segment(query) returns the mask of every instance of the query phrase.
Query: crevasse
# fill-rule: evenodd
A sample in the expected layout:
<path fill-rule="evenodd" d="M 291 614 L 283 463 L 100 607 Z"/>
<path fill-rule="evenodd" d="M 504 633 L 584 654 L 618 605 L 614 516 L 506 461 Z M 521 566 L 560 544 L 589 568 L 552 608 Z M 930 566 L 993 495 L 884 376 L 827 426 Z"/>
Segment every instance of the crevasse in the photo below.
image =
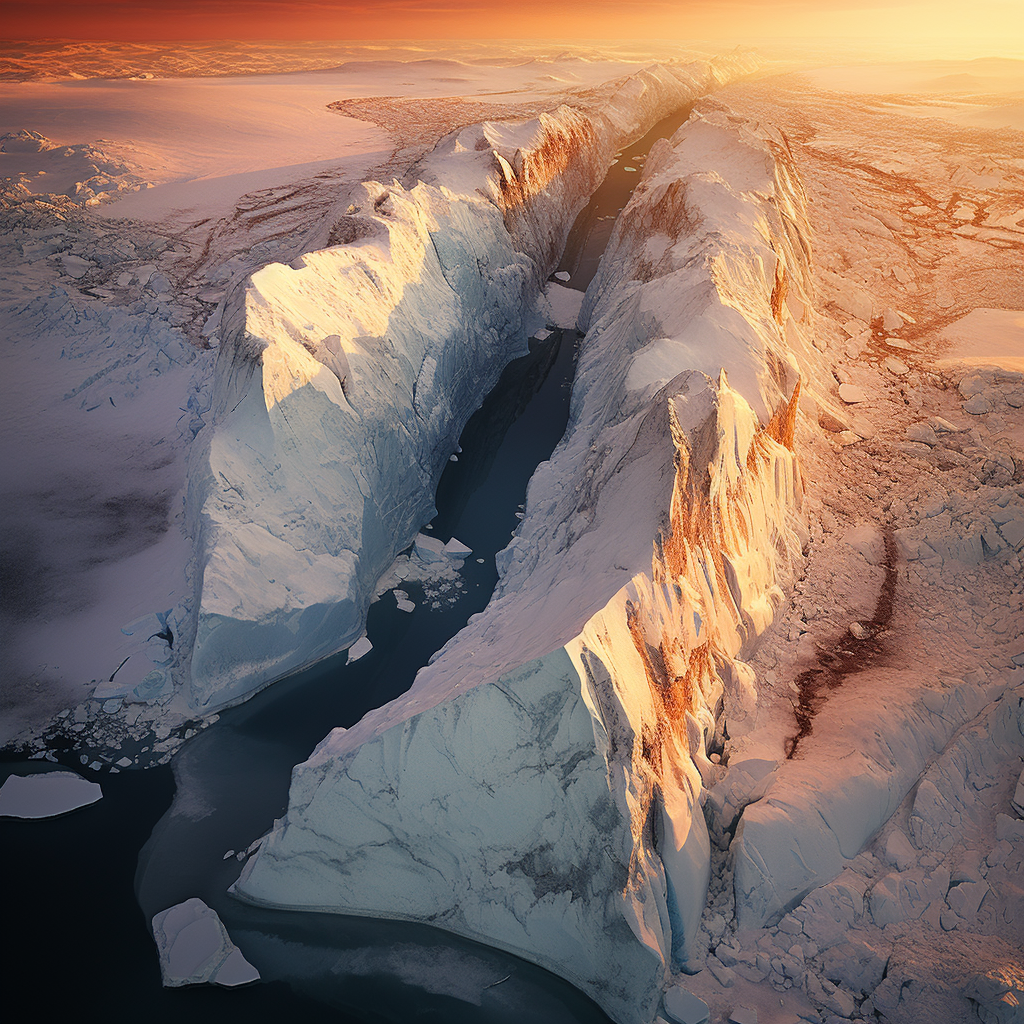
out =
<path fill-rule="evenodd" d="M 653 66 L 595 93 L 588 109 L 563 107 L 520 126 L 485 123 L 444 138 L 414 171 L 416 185 L 365 183 L 365 199 L 339 215 L 332 235 L 347 243 L 305 255 L 293 265 L 271 264 L 253 275 L 239 299 L 224 312 L 214 386 L 213 421 L 196 444 L 191 461 L 187 505 L 195 550 L 193 636 L 182 638 L 193 706 L 204 714 L 236 702 L 277 678 L 348 646 L 360 635 L 375 581 L 432 514 L 436 482 L 465 422 L 510 360 L 522 353 L 534 299 L 559 254 L 575 215 L 601 180 L 613 153 L 671 111 L 755 65 L 753 57 L 737 56 L 682 66 Z"/>
<path fill-rule="evenodd" d="M 581 349 L 567 435 L 530 481 L 525 520 L 498 562 L 503 576 L 488 608 L 447 644 L 406 695 L 327 737 L 293 775 L 289 807 L 233 887 L 241 898 L 267 905 L 422 920 L 517 953 L 570 979 L 622 1024 L 653 1021 L 670 975 L 690 967 L 708 881 L 709 841 L 701 808 L 709 751 L 751 724 L 755 691 L 744 658 L 771 620 L 787 575 L 801 555 L 800 474 L 793 441 L 802 366 L 815 364 L 804 321 L 809 307 L 807 218 L 784 138 L 707 104 L 673 138 L 652 148 L 641 183 L 619 220 L 583 308 L 589 327 Z"/>

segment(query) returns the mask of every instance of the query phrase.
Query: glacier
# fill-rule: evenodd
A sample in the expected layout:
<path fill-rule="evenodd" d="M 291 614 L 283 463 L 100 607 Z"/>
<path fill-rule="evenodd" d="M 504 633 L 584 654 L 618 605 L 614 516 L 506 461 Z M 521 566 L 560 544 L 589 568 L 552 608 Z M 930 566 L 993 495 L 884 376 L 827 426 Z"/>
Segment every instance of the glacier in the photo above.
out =
<path fill-rule="evenodd" d="M 186 506 L 194 549 L 195 608 L 186 644 L 191 705 L 203 715 L 240 700 L 276 679 L 347 647 L 360 635 L 375 581 L 432 516 L 435 485 L 466 421 L 512 357 L 525 353 L 526 337 L 541 322 L 535 308 L 540 288 L 561 251 L 574 217 L 604 176 L 615 152 L 661 119 L 717 85 L 755 68 L 754 56 L 740 54 L 686 65 L 654 65 L 595 91 L 588 107 L 563 107 L 520 125 L 484 122 L 443 138 L 402 183 L 365 182 L 363 200 L 337 212 L 328 248 L 260 269 L 226 300 L 219 319 L 220 347 L 213 379 L 212 422 L 192 448 Z"/>
<path fill-rule="evenodd" d="M 256 904 L 420 920 L 516 953 L 570 979 L 622 1024 L 653 1021 L 672 975 L 697 967 L 697 933 L 709 882 L 710 844 L 702 808 L 724 738 L 752 726 L 756 696 L 747 657 L 783 600 L 782 584 L 802 557 L 801 480 L 794 442 L 804 362 L 810 380 L 817 371 L 807 325 L 811 302 L 805 200 L 783 137 L 706 101 L 675 136 L 652 147 L 640 184 L 621 216 L 581 312 L 582 341 L 566 436 L 530 482 L 524 520 L 498 561 L 501 579 L 490 603 L 420 671 L 409 693 L 328 736 L 293 774 L 288 807 L 231 889 Z"/>

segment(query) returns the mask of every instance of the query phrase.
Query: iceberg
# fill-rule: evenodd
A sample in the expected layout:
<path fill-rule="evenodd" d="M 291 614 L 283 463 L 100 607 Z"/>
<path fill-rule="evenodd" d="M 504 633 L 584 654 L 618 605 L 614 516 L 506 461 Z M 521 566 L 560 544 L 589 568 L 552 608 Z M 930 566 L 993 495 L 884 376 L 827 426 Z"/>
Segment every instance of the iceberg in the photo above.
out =
<path fill-rule="evenodd" d="M 485 122 L 450 134 L 415 167 L 406 184 L 366 182 L 363 201 L 336 215 L 329 249 L 307 253 L 290 265 L 268 264 L 224 303 L 210 424 L 191 451 L 187 508 L 195 547 L 196 613 L 190 667 L 192 705 L 203 714 L 237 702 L 273 680 L 350 645 L 361 634 L 376 581 L 432 514 L 435 486 L 468 418 L 510 360 L 526 352 L 532 309 L 577 213 L 602 179 L 615 151 L 720 82 L 753 69 L 756 59 L 739 54 L 718 61 L 648 68 L 604 87 L 585 110 L 565 106 L 520 125 Z"/>
<path fill-rule="evenodd" d="M 224 987 L 233 987 L 259 980 L 260 975 L 231 940 L 217 913 L 198 898 L 192 898 L 155 915 L 152 922 L 153 935 L 158 948 L 163 986 L 180 987 L 191 984 L 211 983 Z"/>
<path fill-rule="evenodd" d="M 97 802 L 102 796 L 101 786 L 69 771 L 52 771 L 24 776 L 10 775 L 0 788 L 0 816 L 34 819 L 54 817 Z"/>
<path fill-rule="evenodd" d="M 787 289 L 809 307 L 803 198 L 783 140 L 769 130 L 706 104 L 673 138 L 652 148 L 640 185 L 621 216 L 582 310 L 586 323 L 566 436 L 530 482 L 524 520 L 497 562 L 501 579 L 489 605 L 418 674 L 411 691 L 347 729 L 334 730 L 293 774 L 288 808 L 231 889 L 241 899 L 264 905 L 420 920 L 516 953 L 570 979 L 621 1024 L 651 1024 L 660 1009 L 663 989 L 679 971 L 699 969 L 697 935 L 710 875 L 710 840 L 701 807 L 717 772 L 708 754 L 751 715 L 756 692 L 743 663 L 784 598 L 780 585 L 801 557 L 799 510 L 802 488 L 794 441 L 802 369 L 797 359 L 813 352 L 781 297 Z"/>

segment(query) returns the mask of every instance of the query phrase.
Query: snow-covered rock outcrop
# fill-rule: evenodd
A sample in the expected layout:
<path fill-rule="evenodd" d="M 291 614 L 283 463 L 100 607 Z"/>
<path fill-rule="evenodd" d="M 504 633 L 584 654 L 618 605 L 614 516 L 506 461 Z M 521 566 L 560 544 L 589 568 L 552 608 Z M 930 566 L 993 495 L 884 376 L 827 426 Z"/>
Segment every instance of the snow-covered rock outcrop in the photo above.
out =
<path fill-rule="evenodd" d="M 503 577 L 489 607 L 446 646 L 405 695 L 348 729 L 335 730 L 294 773 L 288 813 L 270 833 L 233 888 L 240 897 L 262 904 L 424 920 L 539 962 L 587 991 L 617 1022 L 653 1021 L 668 974 L 690 966 L 710 871 L 709 840 L 700 804 L 725 727 L 742 731 L 756 698 L 743 657 L 770 622 L 791 564 L 801 556 L 800 475 L 792 443 L 800 384 L 793 349 L 804 350 L 803 330 L 788 311 L 806 307 L 806 217 L 783 139 L 712 108 L 651 151 L 643 181 L 621 216 L 586 308 L 590 326 L 581 350 L 567 436 L 531 480 L 524 522 L 498 561 Z"/>
<path fill-rule="evenodd" d="M 374 582 L 431 516 L 435 485 L 465 423 L 510 358 L 525 352 L 526 324 L 540 285 L 560 253 L 573 218 L 606 173 L 613 152 L 724 79 L 751 69 L 752 58 L 738 55 L 719 61 L 675 67 L 654 66 L 604 89 L 587 110 L 565 107 L 523 125 L 477 125 L 443 139 L 416 171 L 421 180 L 413 187 L 365 183 L 366 199 L 339 217 L 330 236 L 344 244 L 307 254 L 293 265 L 271 264 L 252 276 L 244 294 L 221 315 L 221 348 L 215 377 L 214 422 L 193 457 L 188 503 L 197 551 L 199 595 L 191 670 L 193 704 L 205 713 L 238 700 L 278 677 L 347 646 L 360 634 Z"/>

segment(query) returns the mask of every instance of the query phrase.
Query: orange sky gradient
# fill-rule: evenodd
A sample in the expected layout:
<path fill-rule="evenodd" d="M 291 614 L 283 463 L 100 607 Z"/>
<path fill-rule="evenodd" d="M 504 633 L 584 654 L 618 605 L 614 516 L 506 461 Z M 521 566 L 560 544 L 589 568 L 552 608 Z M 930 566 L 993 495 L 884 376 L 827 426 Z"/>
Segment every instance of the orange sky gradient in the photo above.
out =
<path fill-rule="evenodd" d="M 594 39 L 697 39 L 744 43 L 766 40 L 848 39 L 903 44 L 921 54 L 930 49 L 943 56 L 1024 56 L 1024 2 L 1017 0 L 915 0 L 887 4 L 872 0 L 701 0 L 686 2 L 626 2 L 622 0 L 511 0 L 379 0 L 370 4 L 343 0 L 141 0 L 0 0 L 0 37 L 8 39 L 60 38 L 150 41 L 200 39 L 452 39 L 495 38 Z"/>

